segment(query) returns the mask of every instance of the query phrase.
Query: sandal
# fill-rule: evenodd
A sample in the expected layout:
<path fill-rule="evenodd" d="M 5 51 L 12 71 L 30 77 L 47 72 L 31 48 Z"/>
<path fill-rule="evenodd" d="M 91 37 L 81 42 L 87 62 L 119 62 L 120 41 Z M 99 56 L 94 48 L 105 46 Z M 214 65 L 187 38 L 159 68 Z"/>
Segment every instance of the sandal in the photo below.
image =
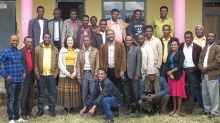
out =
<path fill-rule="evenodd" d="M 173 116 L 174 118 L 178 118 L 180 116 L 178 114 L 174 114 Z"/>
<path fill-rule="evenodd" d="M 172 112 L 169 113 L 169 116 L 173 116 L 174 114 L 173 110 Z"/>

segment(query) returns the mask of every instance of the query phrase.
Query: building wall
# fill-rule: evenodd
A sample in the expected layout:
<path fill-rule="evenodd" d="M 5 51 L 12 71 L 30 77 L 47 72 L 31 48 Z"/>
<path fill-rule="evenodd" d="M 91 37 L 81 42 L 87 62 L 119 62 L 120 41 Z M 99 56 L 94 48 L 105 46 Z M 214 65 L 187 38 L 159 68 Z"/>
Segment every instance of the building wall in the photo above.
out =
<path fill-rule="evenodd" d="M 96 16 L 98 20 L 102 19 L 102 0 L 85 0 L 85 13 L 90 16 Z"/>

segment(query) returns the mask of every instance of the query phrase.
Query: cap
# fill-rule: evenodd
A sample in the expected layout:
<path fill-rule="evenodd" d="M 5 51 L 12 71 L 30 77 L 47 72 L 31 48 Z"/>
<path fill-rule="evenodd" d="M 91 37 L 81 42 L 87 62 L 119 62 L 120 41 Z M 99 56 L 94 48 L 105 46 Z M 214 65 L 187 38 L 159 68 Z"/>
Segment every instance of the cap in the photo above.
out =
<path fill-rule="evenodd" d="M 148 67 L 147 70 L 147 74 L 156 74 L 156 68 L 154 67 Z"/>

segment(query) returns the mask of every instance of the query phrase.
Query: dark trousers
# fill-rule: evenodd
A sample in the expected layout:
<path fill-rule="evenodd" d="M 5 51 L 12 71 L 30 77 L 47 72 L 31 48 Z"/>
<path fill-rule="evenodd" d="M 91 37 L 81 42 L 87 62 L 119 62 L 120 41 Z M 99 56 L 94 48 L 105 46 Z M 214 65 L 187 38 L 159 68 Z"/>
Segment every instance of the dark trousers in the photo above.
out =
<path fill-rule="evenodd" d="M 188 106 L 193 106 L 195 95 L 195 84 L 197 80 L 197 73 L 189 71 L 191 70 L 189 69 L 184 69 L 185 71 L 185 76 L 188 83 L 188 95 L 189 93 L 188 100 Z"/>
<path fill-rule="evenodd" d="M 124 87 L 124 91 L 125 99 L 129 107 L 136 108 L 134 109 L 139 109 L 139 105 L 138 102 L 140 98 L 139 94 L 140 90 L 140 81 L 136 81 L 133 79 L 129 79 L 127 75 L 127 81 L 123 83 Z M 133 107 L 133 103 L 135 104 Z"/>
<path fill-rule="evenodd" d="M 31 114 L 33 105 L 34 95 L 35 91 L 34 90 L 34 72 L 29 72 L 31 73 L 27 73 L 24 81 L 23 90 L 20 101 L 21 111 L 21 115 L 24 115 Z"/>
<path fill-rule="evenodd" d="M 9 121 L 14 119 L 15 120 L 16 120 L 20 118 L 19 113 L 20 103 L 20 99 L 23 88 L 23 82 L 11 82 L 9 83 L 5 82 L 5 87 L 8 95 L 7 102 L 7 112 L 9 120 Z"/>
<path fill-rule="evenodd" d="M 58 50 L 58 52 L 61 48 L 61 46 L 60 41 L 55 41 L 53 42 L 55 46 Z M 58 76 L 58 78 L 59 78 L 59 77 Z"/>
<path fill-rule="evenodd" d="M 201 93 L 201 89 L 200 85 L 202 81 L 200 77 L 201 76 L 197 77 L 197 80 L 195 84 L 195 99 L 196 105 L 201 106 L 203 106 L 203 102 Z"/>
<path fill-rule="evenodd" d="M 118 89 L 121 94 L 122 92 L 122 82 L 121 78 L 116 78 L 115 75 L 115 69 L 109 68 L 108 68 L 107 72 L 107 76 L 113 83 Z M 119 73 L 118 72 L 118 74 L 119 74 Z"/>
<path fill-rule="evenodd" d="M 165 63 L 162 63 L 160 71 L 160 76 L 165 78 L 166 82 L 168 79 L 167 73 L 168 69 L 167 71 Z"/>

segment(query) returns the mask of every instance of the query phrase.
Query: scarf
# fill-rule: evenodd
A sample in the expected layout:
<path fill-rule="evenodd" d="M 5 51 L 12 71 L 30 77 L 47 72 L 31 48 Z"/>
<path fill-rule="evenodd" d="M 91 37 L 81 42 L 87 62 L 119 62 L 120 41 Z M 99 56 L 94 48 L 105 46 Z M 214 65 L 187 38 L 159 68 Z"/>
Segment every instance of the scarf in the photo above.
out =
<path fill-rule="evenodd" d="M 156 94 L 160 91 L 160 87 L 158 79 L 158 77 L 155 77 L 154 83 L 154 87 L 155 93 Z M 151 92 L 151 81 L 150 83 L 149 79 L 146 80 L 145 88 L 145 92 Z"/>

